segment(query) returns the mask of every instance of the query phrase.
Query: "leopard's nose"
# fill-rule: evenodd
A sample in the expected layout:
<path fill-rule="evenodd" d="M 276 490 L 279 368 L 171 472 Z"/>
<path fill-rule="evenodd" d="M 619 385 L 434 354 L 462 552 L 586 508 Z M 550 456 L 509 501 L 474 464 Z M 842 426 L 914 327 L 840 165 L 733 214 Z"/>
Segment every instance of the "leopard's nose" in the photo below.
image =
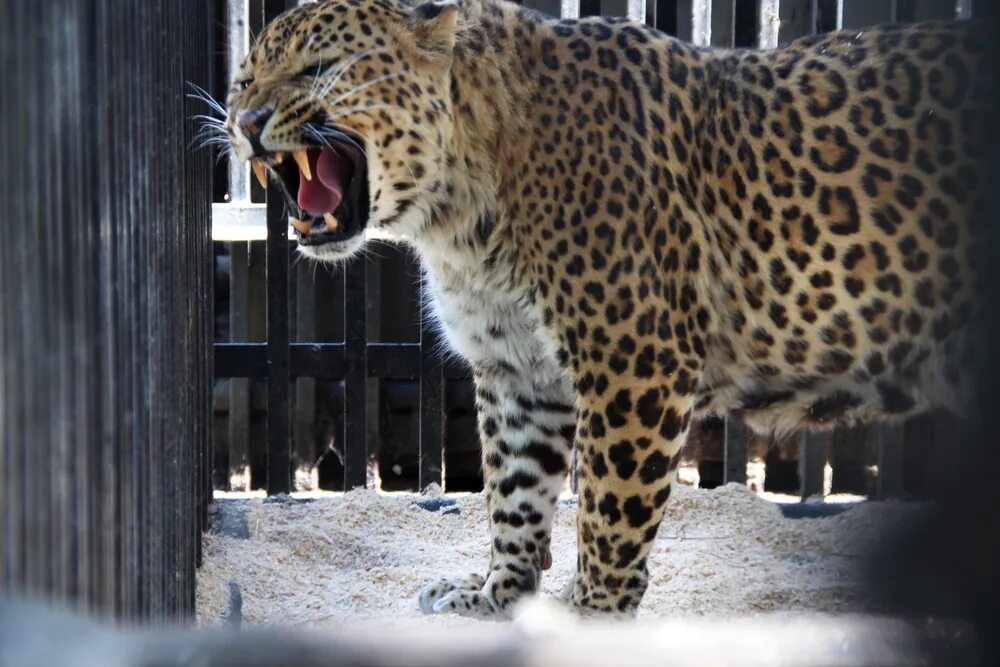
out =
<path fill-rule="evenodd" d="M 273 113 L 272 107 L 261 107 L 256 109 L 239 112 L 236 117 L 236 125 L 251 144 L 255 154 L 262 155 L 267 152 L 260 143 L 261 135 Z"/>

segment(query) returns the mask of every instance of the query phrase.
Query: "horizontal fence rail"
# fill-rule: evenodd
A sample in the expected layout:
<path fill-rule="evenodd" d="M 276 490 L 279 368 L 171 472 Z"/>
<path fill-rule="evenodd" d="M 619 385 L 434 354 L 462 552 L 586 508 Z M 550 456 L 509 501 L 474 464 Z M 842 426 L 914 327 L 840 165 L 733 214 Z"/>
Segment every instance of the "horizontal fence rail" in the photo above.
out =
<path fill-rule="evenodd" d="M 446 484 L 446 459 L 454 453 L 445 444 L 475 439 L 474 418 L 462 433 L 452 434 L 452 414 L 471 409 L 471 400 L 458 409 L 448 395 L 471 395 L 469 373 L 462 362 L 435 353 L 440 344 L 429 327 L 416 325 L 416 335 L 405 342 L 380 340 L 387 313 L 403 307 L 417 324 L 426 320 L 419 308 L 407 307 L 387 284 L 417 279 L 389 261 L 354 259 L 333 278 L 320 280 L 300 261 L 289 274 L 288 224 L 277 211 L 278 195 L 253 200 L 245 167 L 231 165 L 228 199 L 213 205 L 213 239 L 229 248 L 229 337 L 216 345 L 215 377 L 229 380 L 227 416 L 228 462 L 216 462 L 229 470 L 215 476 L 221 488 L 246 489 L 262 485 L 250 475 L 256 459 L 250 443 L 255 381 L 267 381 L 267 445 L 265 486 L 269 494 L 317 486 L 317 446 L 313 435 L 323 403 L 317 393 L 327 380 L 343 384 L 335 393 L 339 420 L 329 438 L 342 462 L 332 488 L 378 485 L 380 452 L 394 436 L 386 412 L 405 382 L 416 392 L 416 425 L 407 437 L 416 440 L 416 485 Z M 775 48 L 803 36 L 844 28 L 860 28 L 880 23 L 972 17 L 974 0 L 588 0 L 528 0 L 523 4 L 563 19 L 598 14 L 627 16 L 703 46 Z M 850 458 L 853 489 L 878 498 L 905 494 L 903 441 L 953 437 L 954 427 L 947 419 L 934 414 L 908 427 L 875 425 L 832 433 L 806 433 L 774 448 L 765 458 L 746 426 L 729 417 L 718 427 L 706 424 L 700 437 L 709 444 L 689 446 L 682 476 L 704 485 L 733 482 L 764 486 L 749 470 L 756 465 L 768 468 L 767 480 L 780 479 L 782 465 L 794 464 L 787 474 L 795 479 L 794 491 L 804 498 L 837 489 L 832 471 Z M 231 69 L 247 52 L 247 30 L 260 30 L 266 18 L 283 8 L 280 2 L 253 5 L 262 10 L 250 16 L 250 0 L 229 0 L 229 63 Z M 262 258 L 253 250 L 266 243 L 266 316 L 252 296 L 254 281 L 262 281 Z M 323 339 L 317 331 L 329 308 L 338 309 L 342 338 Z M 268 332 L 251 331 L 252 311 Z M 406 286 L 415 301 L 420 298 L 413 284 Z M 288 321 L 295 331 L 289 338 Z"/>

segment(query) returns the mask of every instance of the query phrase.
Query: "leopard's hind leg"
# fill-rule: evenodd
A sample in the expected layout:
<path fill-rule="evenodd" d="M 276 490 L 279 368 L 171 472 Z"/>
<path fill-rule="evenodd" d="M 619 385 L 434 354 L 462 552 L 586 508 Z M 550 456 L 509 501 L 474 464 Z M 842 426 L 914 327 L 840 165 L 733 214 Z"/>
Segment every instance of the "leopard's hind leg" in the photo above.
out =
<path fill-rule="evenodd" d="M 588 393 L 580 396 L 580 413 L 577 431 L 579 504 L 578 523 L 578 558 L 576 575 L 563 594 L 582 613 L 634 614 L 648 585 L 647 559 L 663 515 L 679 459 L 679 452 L 686 438 L 692 401 L 662 380 L 642 380 L 619 378 L 604 394 Z"/>

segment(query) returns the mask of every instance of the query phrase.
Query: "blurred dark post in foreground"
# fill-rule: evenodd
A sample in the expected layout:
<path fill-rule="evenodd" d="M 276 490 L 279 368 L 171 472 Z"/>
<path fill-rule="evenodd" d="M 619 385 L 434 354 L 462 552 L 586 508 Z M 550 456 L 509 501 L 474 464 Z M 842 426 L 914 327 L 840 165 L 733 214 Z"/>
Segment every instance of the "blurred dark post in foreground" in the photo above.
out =
<path fill-rule="evenodd" d="M 212 20 L 210 4 L 201 0 L 45 0 L 4 0 L 0 5 L 0 298 L 0 596 L 19 593 L 65 600 L 80 608 L 129 620 L 160 621 L 193 615 L 195 570 L 209 493 L 211 333 L 210 151 L 193 151 L 197 128 L 193 115 L 209 113 L 207 106 L 189 97 L 189 82 L 204 86 L 208 76 Z"/>
<path fill-rule="evenodd" d="M 946 455 L 956 468 L 936 492 L 937 509 L 927 514 L 913 530 L 882 546 L 871 561 L 871 583 L 891 612 L 917 616 L 973 619 L 985 651 L 980 665 L 1000 665 L 1000 638 L 996 624 L 1000 616 L 1000 516 L 996 494 L 1000 455 L 993 417 L 1000 412 L 1000 230 L 1000 72 L 994 71 L 993 91 L 994 104 L 988 144 L 984 149 L 990 160 L 982 175 L 987 181 L 988 204 L 976 222 L 986 231 L 977 261 L 987 270 L 983 297 L 988 311 L 975 323 L 979 326 L 972 348 L 979 390 L 978 403 L 972 407 L 979 416 L 956 434 Z M 993 42 L 1000 33 L 1000 8 L 996 2 L 976 3 L 982 20 L 988 23 Z M 987 61 L 996 63 L 999 50 Z"/>

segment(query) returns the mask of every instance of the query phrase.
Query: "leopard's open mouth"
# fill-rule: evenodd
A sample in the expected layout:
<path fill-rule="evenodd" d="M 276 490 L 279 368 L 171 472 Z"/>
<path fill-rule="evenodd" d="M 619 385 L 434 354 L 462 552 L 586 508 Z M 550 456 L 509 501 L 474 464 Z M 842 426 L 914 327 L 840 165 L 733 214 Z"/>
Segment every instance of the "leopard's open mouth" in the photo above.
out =
<path fill-rule="evenodd" d="M 315 246 L 347 240 L 362 232 L 366 226 L 370 207 L 368 185 L 367 164 L 364 151 L 357 140 L 341 132 L 326 133 L 324 145 L 304 146 L 293 151 L 270 153 L 253 158 L 252 166 L 259 181 L 265 182 L 265 164 L 275 174 L 286 199 L 292 226 L 297 230 L 299 245 Z"/>

